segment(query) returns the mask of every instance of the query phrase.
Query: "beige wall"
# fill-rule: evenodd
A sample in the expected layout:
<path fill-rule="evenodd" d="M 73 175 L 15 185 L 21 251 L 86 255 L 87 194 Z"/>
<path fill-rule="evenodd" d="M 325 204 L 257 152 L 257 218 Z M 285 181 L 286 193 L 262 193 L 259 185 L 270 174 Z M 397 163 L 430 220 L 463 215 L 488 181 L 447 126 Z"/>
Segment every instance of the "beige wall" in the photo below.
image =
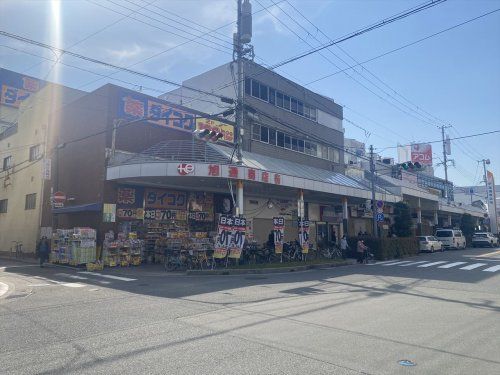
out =
<path fill-rule="evenodd" d="M 4 157 L 12 155 L 14 167 L 9 170 L 0 172 L 0 199 L 8 199 L 8 206 L 7 213 L 0 213 L 0 251 L 8 251 L 12 245 L 12 241 L 22 241 L 24 252 L 34 252 L 39 234 L 43 184 L 42 177 L 43 156 L 52 154 L 47 148 L 46 143 L 48 138 L 49 120 L 49 114 L 63 103 L 63 99 L 76 90 L 52 86 L 47 86 L 20 105 L 18 117 L 18 132 L 0 141 L 0 155 L 2 166 Z M 26 195 L 36 193 L 36 209 L 25 210 Z M 40 144 L 40 155 L 38 159 L 30 161 L 30 146 Z"/>

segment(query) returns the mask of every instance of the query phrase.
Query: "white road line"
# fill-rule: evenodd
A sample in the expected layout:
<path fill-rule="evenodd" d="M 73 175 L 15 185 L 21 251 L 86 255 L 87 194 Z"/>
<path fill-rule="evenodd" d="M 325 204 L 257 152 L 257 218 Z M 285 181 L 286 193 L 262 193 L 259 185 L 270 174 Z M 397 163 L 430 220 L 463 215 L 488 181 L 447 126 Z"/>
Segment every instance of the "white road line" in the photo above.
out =
<path fill-rule="evenodd" d="M 74 275 L 69 274 L 65 273 L 56 273 L 55 276 L 61 276 L 70 278 L 74 279 L 83 280 L 88 280 L 88 278 L 86 277 Z"/>
<path fill-rule="evenodd" d="M 0 282 L 0 297 L 7 293 L 7 292 L 9 289 L 8 285 L 4 283 Z"/>
<path fill-rule="evenodd" d="M 485 269 L 482 271 L 489 272 L 495 272 L 499 270 L 500 270 L 500 265 L 495 265 L 497 266 L 490 267 L 486 269 Z"/>
<path fill-rule="evenodd" d="M 123 281 L 135 281 L 138 279 L 123 277 L 111 275 L 107 275 L 93 272 L 84 271 L 79 272 L 77 273 L 89 275 L 98 276 L 111 279 Z"/>
<path fill-rule="evenodd" d="M 429 261 L 419 261 L 417 262 L 413 262 L 405 264 L 400 264 L 399 266 L 403 267 L 416 265 L 417 264 L 427 263 Z"/>
<path fill-rule="evenodd" d="M 371 266 L 377 265 L 380 265 L 388 263 L 393 263 L 394 261 L 395 260 L 391 260 L 387 261 L 383 261 L 374 263 L 365 264 Z"/>
<path fill-rule="evenodd" d="M 479 267 L 486 265 L 488 264 L 486 263 L 474 263 L 474 264 L 463 267 L 462 267 L 459 269 L 466 270 L 472 270 Z"/>
<path fill-rule="evenodd" d="M 440 264 L 445 263 L 447 262 L 444 261 L 437 261 L 439 262 L 434 262 L 421 265 L 417 266 L 418 267 L 429 267 Z"/>
<path fill-rule="evenodd" d="M 454 267 L 460 265 L 466 264 L 468 262 L 453 262 L 455 263 L 451 263 L 440 266 L 437 268 L 445 268 L 445 269 Z"/>
<path fill-rule="evenodd" d="M 412 261 L 398 261 L 400 262 L 390 263 L 382 264 L 382 266 L 387 266 L 398 265 L 406 263 L 410 263 Z"/>

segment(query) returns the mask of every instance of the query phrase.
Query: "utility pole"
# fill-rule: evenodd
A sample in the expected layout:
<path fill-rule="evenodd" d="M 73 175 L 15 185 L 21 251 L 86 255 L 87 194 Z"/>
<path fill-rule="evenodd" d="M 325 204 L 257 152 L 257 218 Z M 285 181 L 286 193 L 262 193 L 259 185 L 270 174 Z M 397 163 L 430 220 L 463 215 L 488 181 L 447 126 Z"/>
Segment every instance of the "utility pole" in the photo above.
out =
<path fill-rule="evenodd" d="M 490 159 L 482 159 L 481 161 L 483 164 L 483 169 L 484 173 L 483 177 L 483 181 L 487 187 L 487 172 L 486 165 L 489 165 L 490 163 Z"/>
<path fill-rule="evenodd" d="M 236 56 L 237 66 L 237 87 L 236 116 L 236 137 L 235 142 L 237 163 L 242 165 L 242 154 L 241 150 L 242 142 L 242 138 L 241 133 L 244 128 L 244 113 L 243 100 L 244 94 L 243 90 L 244 86 L 243 58 L 243 48 L 241 35 L 242 33 L 242 0 L 237 0 L 237 27 L 236 38 L 234 48 L 234 52 Z"/>
<path fill-rule="evenodd" d="M 445 128 L 449 128 L 451 126 L 446 126 L 442 125 L 441 128 L 442 136 L 443 156 L 443 163 L 445 171 L 445 187 L 444 192 L 446 200 L 447 198 L 447 203 L 450 203 L 450 198 L 448 190 L 448 160 L 447 156 L 448 154 L 446 145 L 445 132 L 444 133 Z"/>
<path fill-rule="evenodd" d="M 378 237 L 378 226 L 376 214 L 376 210 L 375 189 L 375 163 L 374 158 L 373 145 L 370 145 L 370 161 L 371 183 L 371 190 L 372 204 L 373 226 L 373 232 L 374 236 Z"/>

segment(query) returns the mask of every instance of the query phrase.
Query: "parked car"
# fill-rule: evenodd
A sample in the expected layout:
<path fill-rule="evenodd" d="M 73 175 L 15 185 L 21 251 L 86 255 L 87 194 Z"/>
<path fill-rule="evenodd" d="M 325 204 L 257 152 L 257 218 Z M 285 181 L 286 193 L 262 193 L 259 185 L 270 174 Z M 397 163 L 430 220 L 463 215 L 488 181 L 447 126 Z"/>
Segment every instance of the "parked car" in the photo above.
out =
<path fill-rule="evenodd" d="M 466 240 L 464 235 L 463 235 L 461 230 L 453 229 L 437 229 L 435 236 L 440 241 L 441 241 L 444 249 L 466 249 Z"/>
<path fill-rule="evenodd" d="M 491 233 L 485 232 L 481 232 L 479 233 L 475 233 L 472 238 L 472 246 L 475 247 L 482 246 L 486 246 L 495 247 L 499 245 L 499 241 L 497 237 Z"/>
<path fill-rule="evenodd" d="M 429 251 L 432 253 L 435 251 L 443 251 L 443 247 L 441 241 L 440 241 L 434 236 L 417 236 L 417 240 L 419 241 L 419 250 L 422 251 Z"/>

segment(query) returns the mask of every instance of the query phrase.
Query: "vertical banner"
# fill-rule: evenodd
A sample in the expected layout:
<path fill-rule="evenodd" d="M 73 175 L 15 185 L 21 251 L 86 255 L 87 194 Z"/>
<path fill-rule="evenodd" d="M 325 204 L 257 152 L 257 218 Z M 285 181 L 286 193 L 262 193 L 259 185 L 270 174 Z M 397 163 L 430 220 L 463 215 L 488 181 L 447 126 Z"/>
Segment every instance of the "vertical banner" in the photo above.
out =
<path fill-rule="evenodd" d="M 279 216 L 277 217 L 273 217 L 273 223 L 274 241 L 275 253 L 278 254 L 282 254 L 283 250 L 284 236 L 284 230 L 285 220 L 283 216 Z"/>
<path fill-rule="evenodd" d="M 245 241 L 246 227 L 246 218 L 234 216 L 233 218 L 232 232 L 230 248 L 229 258 L 239 259 L 241 256 Z"/>
<path fill-rule="evenodd" d="M 494 176 L 492 172 L 488 171 L 486 176 L 487 182 L 487 196 L 488 210 L 490 221 L 490 231 L 494 234 L 498 234 L 498 220 L 497 215 L 496 196 Z"/>
<path fill-rule="evenodd" d="M 226 257 L 228 249 L 230 246 L 232 239 L 232 233 L 233 219 L 231 215 L 220 215 L 218 223 L 218 230 L 217 237 L 215 243 L 214 253 L 213 257 L 221 259 Z"/>
<path fill-rule="evenodd" d="M 302 254 L 307 254 L 309 250 L 309 220 L 307 220 L 300 218 L 299 217 L 298 222 L 299 242 L 302 249 Z"/>

